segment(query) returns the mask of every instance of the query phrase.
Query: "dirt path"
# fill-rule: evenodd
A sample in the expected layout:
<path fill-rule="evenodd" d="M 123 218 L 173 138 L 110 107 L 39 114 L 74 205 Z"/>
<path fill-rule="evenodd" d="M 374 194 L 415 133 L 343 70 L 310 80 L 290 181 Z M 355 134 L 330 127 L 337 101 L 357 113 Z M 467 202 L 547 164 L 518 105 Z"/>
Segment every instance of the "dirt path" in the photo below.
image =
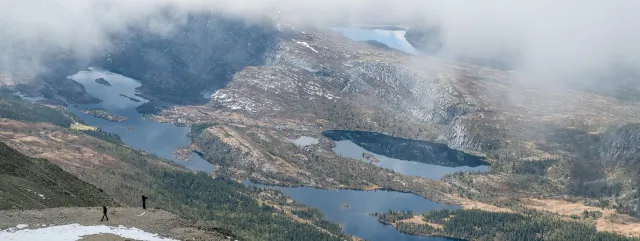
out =
<path fill-rule="evenodd" d="M 96 207 L 92 208 L 61 208 L 37 210 L 5 211 L 0 211 L 0 230 L 11 228 L 15 227 L 20 224 L 28 224 L 27 229 L 41 228 L 47 226 L 54 226 L 72 224 L 76 223 L 84 226 L 99 225 L 134 227 L 150 233 L 154 233 L 167 237 L 182 240 L 229 240 L 225 237 L 219 236 L 219 234 L 198 229 L 193 226 L 189 221 L 182 219 L 175 215 L 165 211 L 153 209 L 144 210 L 140 208 L 109 208 L 108 213 L 109 221 L 101 222 L 102 212 L 102 207 Z M 85 237 L 86 240 L 114 240 L 114 235 L 94 235 Z"/>

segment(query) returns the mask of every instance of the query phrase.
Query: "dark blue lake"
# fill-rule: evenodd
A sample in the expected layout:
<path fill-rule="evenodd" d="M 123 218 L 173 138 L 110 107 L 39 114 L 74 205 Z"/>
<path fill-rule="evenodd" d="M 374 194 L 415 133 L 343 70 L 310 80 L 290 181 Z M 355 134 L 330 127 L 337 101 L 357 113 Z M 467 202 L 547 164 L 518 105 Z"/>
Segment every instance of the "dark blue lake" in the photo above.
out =
<path fill-rule="evenodd" d="M 69 77 L 84 85 L 88 93 L 104 101 L 98 104 L 70 106 L 66 109 L 82 119 L 85 123 L 119 135 L 124 143 L 133 147 L 179 163 L 192 170 L 210 172 L 214 169 L 213 165 L 206 161 L 196 154 L 192 154 L 189 161 L 178 160 L 174 153 L 175 148 L 186 147 L 191 140 L 187 135 L 191 130 L 187 127 L 180 127 L 166 123 L 160 123 L 146 119 L 136 111 L 136 107 L 148 101 L 136 95 L 136 88 L 140 86 L 140 82 L 124 76 L 104 71 L 88 70 L 79 72 Z M 345 233 L 373 241 L 420 240 L 440 241 L 453 239 L 434 237 L 419 237 L 402 234 L 391 227 L 380 224 L 370 213 L 392 210 L 410 210 L 416 213 L 442 208 L 455 209 L 460 207 L 442 205 L 412 194 L 386 191 L 324 190 L 306 187 L 280 187 L 257 185 L 280 190 L 296 201 L 321 210 L 328 220 L 340 223 Z M 336 142 L 335 151 L 343 156 L 362 159 L 362 152 L 370 153 L 380 160 L 379 165 L 396 170 L 401 173 L 427 177 L 436 179 L 447 173 L 466 170 L 475 170 L 482 167 L 450 167 L 409 161 L 396 158 L 392 158 L 369 151 L 349 140 Z M 358 41 L 367 40 L 375 40 L 397 49 L 414 54 L 418 52 L 404 39 L 402 31 L 373 30 L 342 28 L 333 28 L 346 36 Z M 101 108 L 110 113 L 127 117 L 124 122 L 112 122 L 83 113 L 83 109 Z M 112 86 L 101 85 L 94 81 L 98 78 L 105 78 Z M 136 98 L 141 102 L 136 102 L 120 95 Z M 343 204 L 348 204 L 350 208 L 344 208 Z M 303 145 L 309 140 L 302 140 Z"/>

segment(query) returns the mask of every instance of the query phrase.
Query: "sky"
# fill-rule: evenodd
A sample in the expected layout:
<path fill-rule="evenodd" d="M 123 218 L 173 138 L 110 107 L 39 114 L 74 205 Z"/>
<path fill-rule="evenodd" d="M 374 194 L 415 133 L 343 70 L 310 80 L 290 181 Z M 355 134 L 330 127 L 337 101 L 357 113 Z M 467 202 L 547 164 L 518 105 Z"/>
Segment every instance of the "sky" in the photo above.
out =
<path fill-rule="evenodd" d="M 268 0 L 28 0 L 16 1 L 4 0 L 0 2 L 0 70 L 13 72 L 45 70 L 40 64 L 43 56 L 61 50 L 70 51 L 81 58 L 90 57 L 111 46 L 107 36 L 116 33 L 125 33 L 133 26 L 161 32 L 183 23 L 187 13 L 212 12 L 245 19 L 249 22 L 261 22 L 264 15 L 277 15 L 284 21 L 323 26 L 399 23 L 403 25 L 438 24 L 444 31 L 445 53 L 463 52 L 480 54 L 507 53 L 518 56 L 518 72 L 537 81 L 560 81 L 564 77 L 607 69 L 612 60 L 621 61 L 633 67 L 640 67 L 640 32 L 636 25 L 640 20 L 640 0 L 567 0 L 563 1 L 541 0 Z"/>

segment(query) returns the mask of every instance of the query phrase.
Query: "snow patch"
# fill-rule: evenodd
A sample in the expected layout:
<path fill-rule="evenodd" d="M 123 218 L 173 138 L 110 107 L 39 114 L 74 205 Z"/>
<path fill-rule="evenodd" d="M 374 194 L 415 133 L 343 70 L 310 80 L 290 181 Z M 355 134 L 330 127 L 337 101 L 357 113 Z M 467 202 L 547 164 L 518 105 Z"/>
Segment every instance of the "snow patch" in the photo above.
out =
<path fill-rule="evenodd" d="M 300 41 L 292 40 L 295 42 L 299 44 L 308 48 L 317 53 L 319 53 L 319 51 L 318 51 L 309 45 L 308 43 Z"/>
<path fill-rule="evenodd" d="M 43 195 L 29 189 L 25 189 L 28 191 L 33 193 L 37 195 L 43 199 L 45 199 L 47 198 Z"/>
<path fill-rule="evenodd" d="M 79 224 L 69 224 L 71 225 L 54 226 L 37 229 L 28 229 L 16 230 L 10 229 L 0 231 L 0 240 L 44 240 L 53 241 L 80 240 L 83 236 L 101 234 L 112 234 L 120 236 L 124 238 L 140 240 L 159 241 L 172 241 L 176 239 L 163 238 L 156 234 L 148 233 L 136 228 L 127 228 L 123 226 L 115 227 L 111 227 L 103 225 L 99 226 L 83 226 Z M 25 227 L 29 225 L 22 224 L 17 226 L 18 229 L 22 225 Z"/>
<path fill-rule="evenodd" d="M 28 227 L 30 225 L 26 224 L 20 224 L 16 225 L 16 228 L 19 229 L 23 229 Z"/>

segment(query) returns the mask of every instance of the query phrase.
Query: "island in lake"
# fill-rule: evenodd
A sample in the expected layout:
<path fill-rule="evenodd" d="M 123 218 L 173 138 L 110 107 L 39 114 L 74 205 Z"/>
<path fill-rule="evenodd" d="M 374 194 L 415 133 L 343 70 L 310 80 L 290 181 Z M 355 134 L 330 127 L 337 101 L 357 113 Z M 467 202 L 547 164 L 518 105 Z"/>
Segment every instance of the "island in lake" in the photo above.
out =
<path fill-rule="evenodd" d="M 101 84 L 107 86 L 112 86 L 108 81 L 103 78 L 98 78 L 94 80 L 96 81 L 95 82 L 99 84 Z"/>
<path fill-rule="evenodd" d="M 175 156 L 176 154 L 176 159 L 182 160 L 185 161 L 190 161 L 190 157 L 192 153 L 192 151 L 190 148 L 186 147 L 181 147 L 183 148 L 178 148 L 174 150 Z"/>
<path fill-rule="evenodd" d="M 368 160 L 373 163 L 376 163 L 380 162 L 376 157 L 371 154 L 364 152 L 362 153 L 362 157 Z"/>
<path fill-rule="evenodd" d="M 124 116 L 121 116 L 109 113 L 103 109 L 97 108 L 95 109 L 88 109 L 83 111 L 83 113 L 97 117 L 111 122 L 122 122 L 128 119 Z"/>
<path fill-rule="evenodd" d="M 137 102 L 141 102 L 140 100 L 132 97 L 126 96 L 128 95 L 120 94 L 120 96 L 130 99 L 132 101 Z"/>

